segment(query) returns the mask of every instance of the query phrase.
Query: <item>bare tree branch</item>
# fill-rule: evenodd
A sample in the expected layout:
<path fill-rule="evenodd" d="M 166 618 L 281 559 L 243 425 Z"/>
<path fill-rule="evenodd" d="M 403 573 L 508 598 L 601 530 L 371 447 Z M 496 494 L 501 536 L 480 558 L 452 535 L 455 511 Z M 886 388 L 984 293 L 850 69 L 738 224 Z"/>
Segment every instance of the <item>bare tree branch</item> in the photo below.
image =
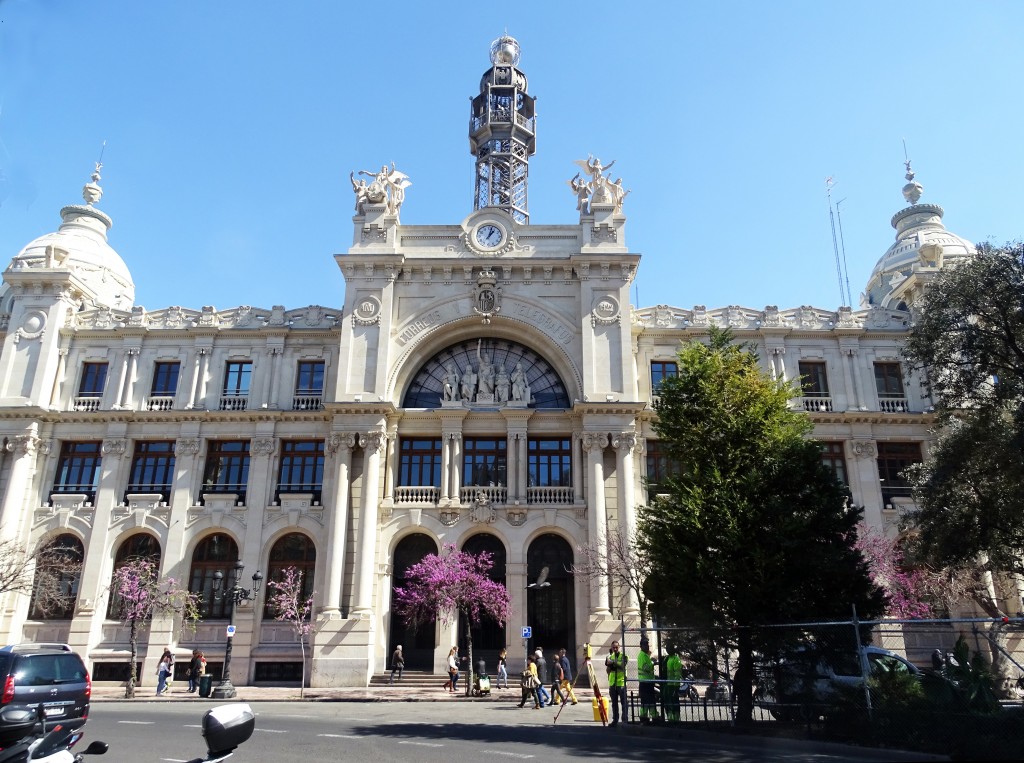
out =
<path fill-rule="evenodd" d="M 616 604 L 623 610 L 628 605 L 630 594 L 634 594 L 639 606 L 641 622 L 646 623 L 648 619 L 649 603 L 643 587 L 650 572 L 650 562 L 636 542 L 636 537 L 628 538 L 616 529 L 612 529 L 586 544 L 577 545 L 576 562 L 570 567 L 570 572 L 586 581 L 606 580 L 611 582 L 617 594 Z"/>
<path fill-rule="evenodd" d="M 10 538 L 0 540 L 0 594 L 12 593 L 32 596 L 33 612 L 39 615 L 67 614 L 70 618 L 77 596 L 78 584 L 82 563 L 81 549 L 66 543 L 58 539 L 31 550 L 20 542 Z"/>

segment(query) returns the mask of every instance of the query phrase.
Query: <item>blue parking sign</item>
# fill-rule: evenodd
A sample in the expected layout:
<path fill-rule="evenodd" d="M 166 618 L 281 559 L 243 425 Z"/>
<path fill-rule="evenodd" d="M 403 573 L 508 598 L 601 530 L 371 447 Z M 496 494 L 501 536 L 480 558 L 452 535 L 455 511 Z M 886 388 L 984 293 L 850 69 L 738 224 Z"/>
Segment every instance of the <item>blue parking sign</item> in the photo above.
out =
<path fill-rule="evenodd" d="M 528 639 L 532 638 L 532 628 L 529 626 L 522 626 L 522 639 Z"/>

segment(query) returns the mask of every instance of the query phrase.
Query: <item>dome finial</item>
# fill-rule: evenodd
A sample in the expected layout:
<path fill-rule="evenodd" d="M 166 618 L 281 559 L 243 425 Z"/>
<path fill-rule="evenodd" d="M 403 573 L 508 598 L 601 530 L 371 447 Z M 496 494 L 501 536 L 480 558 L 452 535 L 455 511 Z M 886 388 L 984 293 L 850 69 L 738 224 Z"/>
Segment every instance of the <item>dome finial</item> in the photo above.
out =
<path fill-rule="evenodd" d="M 514 67 L 518 65 L 520 57 L 520 47 L 518 41 L 506 33 L 492 42 L 490 48 L 490 60 L 493 65 L 510 65 Z"/>
<path fill-rule="evenodd" d="M 101 147 L 100 159 L 95 164 L 95 168 L 91 176 L 91 181 L 84 186 L 83 191 L 83 198 L 90 207 L 101 200 L 103 192 L 98 183 L 101 179 L 102 158 L 105 147 L 105 140 Z"/>
<path fill-rule="evenodd" d="M 915 174 L 911 167 L 911 161 L 908 156 L 906 146 L 906 142 L 904 138 L 903 143 L 905 158 L 905 165 L 906 171 L 905 178 L 908 182 L 902 190 L 903 195 L 909 204 L 916 205 L 922 194 L 923 190 L 923 186 L 914 180 Z"/>

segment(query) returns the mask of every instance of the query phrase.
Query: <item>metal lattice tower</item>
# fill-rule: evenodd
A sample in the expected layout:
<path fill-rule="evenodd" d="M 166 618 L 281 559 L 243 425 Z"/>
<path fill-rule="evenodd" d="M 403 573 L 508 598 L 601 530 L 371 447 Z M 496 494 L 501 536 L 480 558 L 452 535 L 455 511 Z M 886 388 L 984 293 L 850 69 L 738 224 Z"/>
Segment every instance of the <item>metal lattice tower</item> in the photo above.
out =
<path fill-rule="evenodd" d="M 469 135 L 471 152 L 476 156 L 476 172 L 474 210 L 488 207 L 504 209 L 518 222 L 528 223 L 528 172 L 529 156 L 535 153 L 535 99 L 528 94 L 526 76 L 516 67 L 520 57 L 519 43 L 513 38 L 506 35 L 494 41 L 490 48 L 491 67 L 481 78 L 480 94 L 473 99 Z"/>

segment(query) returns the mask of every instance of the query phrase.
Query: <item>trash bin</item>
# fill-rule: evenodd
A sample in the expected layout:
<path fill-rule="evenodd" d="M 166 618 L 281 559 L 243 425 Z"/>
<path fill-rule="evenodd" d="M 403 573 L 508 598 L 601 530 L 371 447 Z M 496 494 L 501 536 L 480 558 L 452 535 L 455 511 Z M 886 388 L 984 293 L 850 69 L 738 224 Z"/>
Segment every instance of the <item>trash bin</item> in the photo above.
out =
<path fill-rule="evenodd" d="M 207 674 L 200 676 L 198 693 L 201 698 L 209 698 L 212 692 L 212 686 L 213 676 L 211 674 Z"/>
<path fill-rule="evenodd" d="M 597 697 L 592 699 L 592 706 L 595 722 L 602 722 L 602 720 L 608 718 L 608 713 L 609 707 L 608 702 L 608 698 L 601 696 L 600 701 Z M 599 708 L 599 701 L 603 706 L 603 719 L 602 716 L 601 706 Z"/>

